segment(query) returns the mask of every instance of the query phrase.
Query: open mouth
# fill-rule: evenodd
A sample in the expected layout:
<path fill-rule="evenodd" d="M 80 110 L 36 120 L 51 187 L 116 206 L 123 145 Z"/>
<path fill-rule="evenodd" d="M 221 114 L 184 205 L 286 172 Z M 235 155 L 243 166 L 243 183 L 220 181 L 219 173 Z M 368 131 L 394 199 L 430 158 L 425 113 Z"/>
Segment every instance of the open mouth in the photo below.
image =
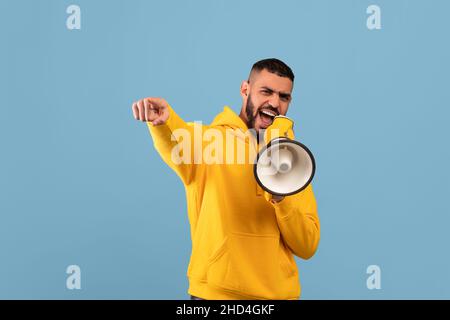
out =
<path fill-rule="evenodd" d="M 278 113 L 272 110 L 266 109 L 260 109 L 258 113 L 263 123 L 263 127 L 266 128 L 270 125 L 271 125 L 276 115 L 277 117 Z"/>

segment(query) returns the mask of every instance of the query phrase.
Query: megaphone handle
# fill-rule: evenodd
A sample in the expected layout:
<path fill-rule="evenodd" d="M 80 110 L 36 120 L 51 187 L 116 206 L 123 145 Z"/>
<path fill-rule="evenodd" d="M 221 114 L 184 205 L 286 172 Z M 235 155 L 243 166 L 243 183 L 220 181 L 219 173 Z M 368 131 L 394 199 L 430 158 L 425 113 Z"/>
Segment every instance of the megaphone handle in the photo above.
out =
<path fill-rule="evenodd" d="M 277 203 L 283 200 L 284 198 L 284 196 L 275 195 L 268 193 L 270 192 L 264 191 L 264 196 L 267 201 L 273 203 Z"/>

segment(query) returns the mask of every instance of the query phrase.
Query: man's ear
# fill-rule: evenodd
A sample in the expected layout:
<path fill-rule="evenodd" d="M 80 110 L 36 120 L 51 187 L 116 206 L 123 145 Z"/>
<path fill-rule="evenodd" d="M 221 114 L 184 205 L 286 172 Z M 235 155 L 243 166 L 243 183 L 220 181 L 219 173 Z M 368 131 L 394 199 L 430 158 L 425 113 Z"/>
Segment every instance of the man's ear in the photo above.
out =
<path fill-rule="evenodd" d="M 249 84 L 247 80 L 243 80 L 241 85 L 240 90 L 241 95 L 244 100 L 247 99 L 249 90 Z"/>

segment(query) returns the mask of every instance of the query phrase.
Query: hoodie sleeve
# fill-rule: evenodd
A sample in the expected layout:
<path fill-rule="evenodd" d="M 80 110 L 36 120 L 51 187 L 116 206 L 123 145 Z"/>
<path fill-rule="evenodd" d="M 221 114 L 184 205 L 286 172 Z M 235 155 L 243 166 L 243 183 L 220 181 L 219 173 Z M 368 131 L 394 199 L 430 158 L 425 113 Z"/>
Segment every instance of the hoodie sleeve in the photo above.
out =
<path fill-rule="evenodd" d="M 283 238 L 294 254 L 304 259 L 308 259 L 313 256 L 318 246 L 320 238 L 320 224 L 317 212 L 317 206 L 311 184 L 301 192 L 287 197 L 277 203 L 272 202 L 275 209 L 278 224 Z"/>
<path fill-rule="evenodd" d="M 165 124 L 158 125 L 154 126 L 151 122 L 147 122 L 150 134 L 153 140 L 154 146 L 161 157 L 176 173 L 181 179 L 185 185 L 190 183 L 194 174 L 195 167 L 194 160 L 194 136 L 195 126 L 201 126 L 200 124 L 192 123 L 187 123 L 177 115 L 169 104 L 169 117 Z"/>

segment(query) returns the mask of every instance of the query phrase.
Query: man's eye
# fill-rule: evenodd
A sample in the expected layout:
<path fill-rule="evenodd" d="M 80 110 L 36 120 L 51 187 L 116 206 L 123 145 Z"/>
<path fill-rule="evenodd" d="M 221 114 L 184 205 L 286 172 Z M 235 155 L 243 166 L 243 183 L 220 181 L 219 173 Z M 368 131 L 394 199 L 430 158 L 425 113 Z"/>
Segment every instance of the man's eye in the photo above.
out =
<path fill-rule="evenodd" d="M 285 101 L 289 101 L 289 98 L 287 97 L 281 97 L 281 100 Z"/>
<path fill-rule="evenodd" d="M 265 94 L 270 94 L 270 91 L 266 90 L 263 90 L 262 93 Z"/>

